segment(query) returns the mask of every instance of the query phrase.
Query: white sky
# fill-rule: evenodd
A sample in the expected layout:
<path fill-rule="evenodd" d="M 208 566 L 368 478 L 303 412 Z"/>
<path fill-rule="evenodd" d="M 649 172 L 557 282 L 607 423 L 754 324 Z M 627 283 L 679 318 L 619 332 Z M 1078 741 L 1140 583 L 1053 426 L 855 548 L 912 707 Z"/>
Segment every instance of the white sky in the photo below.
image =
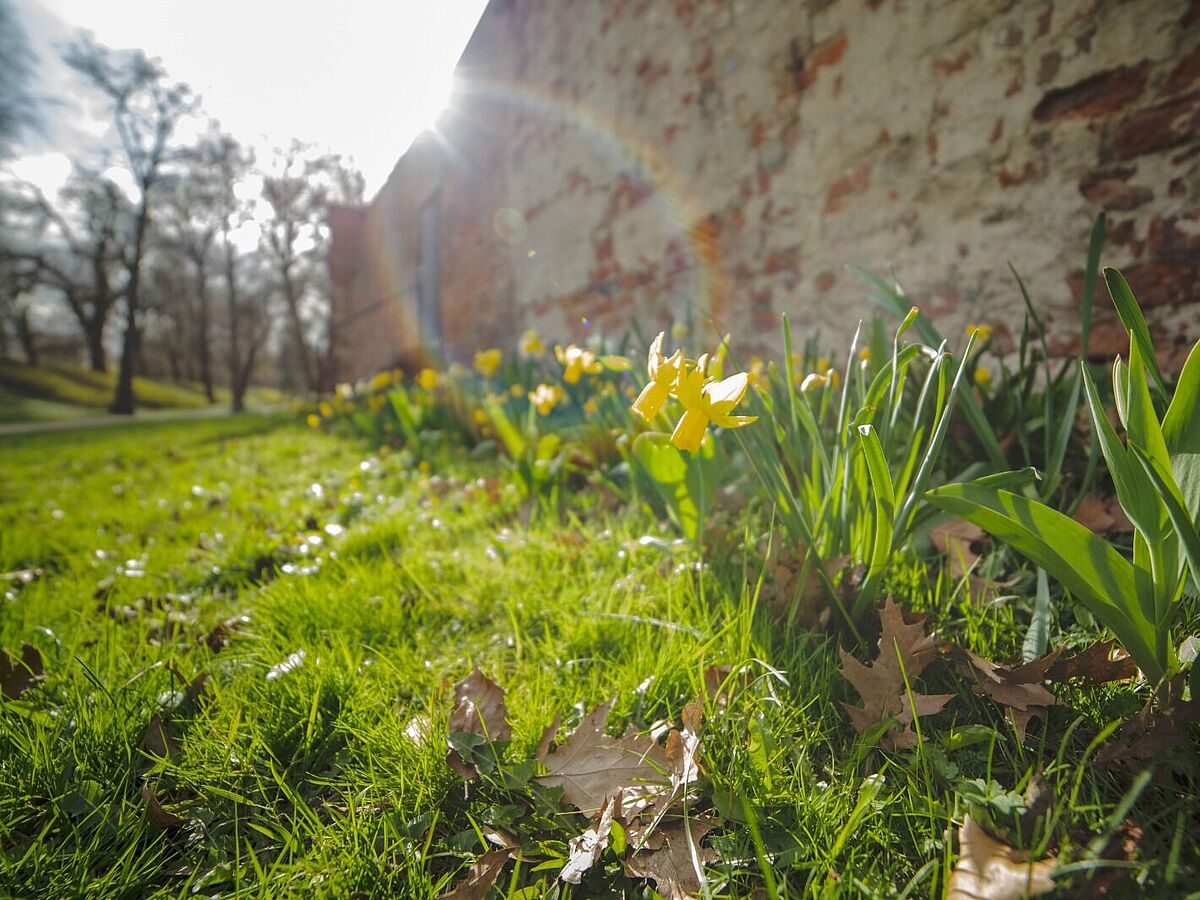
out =
<path fill-rule="evenodd" d="M 40 60 L 41 93 L 65 103 L 45 108 L 46 134 L 29 142 L 24 159 L 13 166 L 18 173 L 53 190 L 53 182 L 66 173 L 61 153 L 75 156 L 93 149 L 100 131 L 79 108 L 81 93 L 71 74 L 57 60 L 57 46 L 70 39 L 76 27 L 92 30 L 100 42 L 115 48 L 139 48 L 161 59 L 171 78 L 188 83 L 203 99 L 203 110 L 241 141 L 254 147 L 264 162 L 271 147 L 284 147 L 294 137 L 351 157 L 365 175 L 368 198 L 377 191 L 412 140 L 435 119 L 448 98 L 452 70 L 487 0 L 166 0 L 17 0 L 16 5 Z"/>

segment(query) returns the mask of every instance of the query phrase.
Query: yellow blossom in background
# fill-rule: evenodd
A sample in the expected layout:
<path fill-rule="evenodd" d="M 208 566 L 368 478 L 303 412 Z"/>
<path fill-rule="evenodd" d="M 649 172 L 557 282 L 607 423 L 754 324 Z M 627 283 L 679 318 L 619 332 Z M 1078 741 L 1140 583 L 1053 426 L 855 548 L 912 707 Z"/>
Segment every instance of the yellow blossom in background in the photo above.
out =
<path fill-rule="evenodd" d="M 860 360 L 865 362 L 871 360 L 871 350 L 867 347 L 862 347 L 858 353 L 858 357 Z"/>
<path fill-rule="evenodd" d="M 583 403 L 583 409 L 586 415 L 591 416 L 595 416 L 599 410 L 599 405 L 594 397 L 590 397 Z"/>
<path fill-rule="evenodd" d="M 532 329 L 528 329 L 523 332 L 519 342 L 519 350 L 523 355 L 530 356 L 537 355 L 545 352 L 545 347 L 536 331 Z"/>
<path fill-rule="evenodd" d="M 376 412 L 382 407 L 385 402 L 385 398 L 379 394 L 375 394 L 368 399 L 368 410 L 372 412 Z"/>
<path fill-rule="evenodd" d="M 556 385 L 541 383 L 528 396 L 530 402 L 536 409 L 539 415 L 544 416 L 548 415 L 566 396 L 562 388 Z"/>
<path fill-rule="evenodd" d="M 975 383 L 981 387 L 986 387 L 992 382 L 992 374 L 987 368 L 980 366 L 975 369 L 973 376 Z"/>
<path fill-rule="evenodd" d="M 434 390 L 437 386 L 438 382 L 438 377 L 436 371 L 429 367 L 421 369 L 417 377 L 417 383 L 423 390 L 430 391 Z"/>
<path fill-rule="evenodd" d="M 657 416 L 663 405 L 671 395 L 683 364 L 682 351 L 677 349 L 670 357 L 663 357 L 662 348 L 665 332 L 660 332 L 653 341 L 648 352 L 647 372 L 650 380 L 633 403 L 632 410 L 649 423 Z"/>
<path fill-rule="evenodd" d="M 965 330 L 965 334 L 969 336 L 974 334 L 978 343 L 989 341 L 992 335 L 992 330 L 990 326 L 986 324 L 969 324 Z"/>
<path fill-rule="evenodd" d="M 575 344 L 571 344 L 564 348 L 560 346 L 555 346 L 555 354 L 558 361 L 564 366 L 563 380 L 569 384 L 577 384 L 584 373 L 591 374 L 597 374 L 603 371 L 603 367 L 593 352 Z"/>
<path fill-rule="evenodd" d="M 353 397 L 353 387 L 347 383 L 342 383 L 337 385 L 336 390 L 336 397 L 343 399 L 349 399 Z"/>
<path fill-rule="evenodd" d="M 392 374 L 388 371 L 381 371 L 372 377 L 369 383 L 369 387 L 371 391 L 380 391 L 389 386 L 392 382 Z"/>
<path fill-rule="evenodd" d="M 502 360 L 502 352 L 497 348 L 492 348 L 475 353 L 474 358 L 474 368 L 482 375 L 486 378 L 492 377 L 498 368 Z"/>
<path fill-rule="evenodd" d="M 314 413 L 310 413 L 306 418 L 307 425 L 311 428 L 315 429 L 320 427 L 321 417 Z"/>
<path fill-rule="evenodd" d="M 833 368 L 827 368 L 824 373 L 827 378 L 830 385 L 835 388 L 839 386 L 840 382 L 840 375 L 839 371 Z"/>
<path fill-rule="evenodd" d="M 749 386 L 748 376 L 744 371 L 723 380 L 706 383 L 703 370 L 698 367 L 680 374 L 677 385 L 676 394 L 685 410 L 670 438 L 672 444 L 682 450 L 697 452 L 706 435 L 709 423 L 726 428 L 737 428 L 754 422 L 757 417 L 729 415 L 731 411 L 743 397 Z"/>
<path fill-rule="evenodd" d="M 524 386 L 518 383 L 514 383 L 509 389 L 510 394 L 514 397 L 521 397 L 525 392 Z"/>
<path fill-rule="evenodd" d="M 482 426 L 488 424 L 490 420 L 486 412 L 482 408 L 477 408 L 473 413 L 472 417 L 475 424 Z"/>
<path fill-rule="evenodd" d="M 605 382 L 600 389 L 601 396 L 608 397 L 616 396 L 617 391 L 616 387 L 610 382 Z"/>
<path fill-rule="evenodd" d="M 762 379 L 765 371 L 765 364 L 762 358 L 757 356 L 752 356 L 750 362 L 750 367 L 747 373 L 750 385 L 757 386 Z"/>
<path fill-rule="evenodd" d="M 824 372 L 832 367 L 832 361 L 826 357 L 819 357 L 816 361 L 815 370 L 819 372 Z"/>
<path fill-rule="evenodd" d="M 422 460 L 418 465 L 418 470 L 424 474 L 428 474 L 432 469 L 431 465 L 428 461 Z"/>
<path fill-rule="evenodd" d="M 320 415 L 325 418 L 331 417 L 333 414 L 333 409 L 329 402 L 325 401 L 321 401 L 318 405 L 318 411 Z"/>

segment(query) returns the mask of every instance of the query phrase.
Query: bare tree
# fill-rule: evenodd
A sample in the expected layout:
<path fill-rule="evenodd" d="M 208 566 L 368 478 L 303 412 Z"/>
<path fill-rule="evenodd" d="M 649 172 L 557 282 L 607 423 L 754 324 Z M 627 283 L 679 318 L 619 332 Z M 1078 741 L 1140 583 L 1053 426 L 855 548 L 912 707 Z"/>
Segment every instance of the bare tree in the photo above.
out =
<path fill-rule="evenodd" d="M 153 197 L 168 150 L 168 142 L 179 120 L 192 110 L 194 103 L 186 85 L 168 84 L 163 68 L 140 51 L 113 51 L 86 37 L 69 47 L 64 56 L 66 63 L 83 75 L 109 99 L 115 128 L 129 171 L 138 190 L 130 238 L 125 247 L 124 261 L 127 277 L 124 293 L 125 319 L 118 379 L 111 411 L 126 414 L 134 411 L 133 379 L 140 335 L 141 289 L 142 268 L 153 211 Z"/>
<path fill-rule="evenodd" d="M 264 227 L 264 244 L 277 276 L 288 319 L 290 336 L 307 390 L 315 391 L 319 388 L 318 343 L 328 315 L 328 291 L 323 281 L 328 245 L 327 209 L 330 203 L 361 203 L 363 188 L 362 178 L 335 155 L 314 153 L 309 146 L 294 140 L 287 150 L 278 153 L 271 173 L 264 177 L 263 196 L 271 208 L 271 217 Z"/>
<path fill-rule="evenodd" d="M 37 105 L 30 90 L 36 59 L 29 47 L 28 38 L 18 18 L 16 9 L 10 0 L 0 0 L 0 58 L 3 62 L 3 75 L 0 79 L 0 158 L 11 155 L 13 142 L 28 128 L 37 123 Z"/>

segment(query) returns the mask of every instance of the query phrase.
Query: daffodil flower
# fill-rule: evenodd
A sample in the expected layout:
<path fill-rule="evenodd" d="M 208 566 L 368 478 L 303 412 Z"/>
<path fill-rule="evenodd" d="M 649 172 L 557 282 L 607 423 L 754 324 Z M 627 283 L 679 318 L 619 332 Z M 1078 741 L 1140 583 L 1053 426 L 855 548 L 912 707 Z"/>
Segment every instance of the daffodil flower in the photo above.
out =
<path fill-rule="evenodd" d="M 420 387 L 426 391 L 432 391 L 437 387 L 438 381 L 438 377 L 436 371 L 431 368 L 423 368 L 419 373 L 417 377 L 417 381 Z"/>
<path fill-rule="evenodd" d="M 502 356 L 501 351 L 497 348 L 492 348 L 475 353 L 474 359 L 474 368 L 485 378 L 489 378 L 494 375 L 502 360 Z"/>
<path fill-rule="evenodd" d="M 565 393 L 559 386 L 540 383 L 536 389 L 528 394 L 529 401 L 536 409 L 539 415 L 546 416 L 564 399 Z"/>
<path fill-rule="evenodd" d="M 597 374 L 603 371 L 603 366 L 593 352 L 574 344 L 570 344 L 565 348 L 556 344 L 555 353 L 558 362 L 564 366 L 563 380 L 569 384 L 577 384 L 584 373 L 591 374 Z"/>
<path fill-rule="evenodd" d="M 698 367 L 680 373 L 675 392 L 685 411 L 670 438 L 672 444 L 682 450 L 697 452 L 707 432 L 709 423 L 724 428 L 737 428 L 754 422 L 757 416 L 735 416 L 730 413 L 747 391 L 749 384 L 748 375 L 742 372 L 720 381 L 705 383 L 704 371 Z"/>
<path fill-rule="evenodd" d="M 662 356 L 662 345 L 666 332 L 660 332 L 649 347 L 647 370 L 650 380 L 633 403 L 632 410 L 648 422 L 652 421 L 658 414 L 662 406 L 673 391 L 683 364 L 682 351 L 678 350 L 669 358 Z"/>
<path fill-rule="evenodd" d="M 519 346 L 519 351 L 526 356 L 532 356 L 540 354 L 545 351 L 545 347 L 536 331 L 532 329 L 527 329 L 523 333 L 520 339 Z"/>

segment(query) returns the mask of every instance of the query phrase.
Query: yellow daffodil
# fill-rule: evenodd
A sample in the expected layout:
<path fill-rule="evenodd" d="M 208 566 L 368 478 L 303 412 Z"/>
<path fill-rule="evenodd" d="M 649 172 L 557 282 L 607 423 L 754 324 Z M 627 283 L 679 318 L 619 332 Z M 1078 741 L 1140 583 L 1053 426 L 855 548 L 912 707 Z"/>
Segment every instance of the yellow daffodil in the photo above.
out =
<path fill-rule="evenodd" d="M 672 444 L 682 450 L 697 452 L 707 432 L 707 428 L 710 423 L 723 428 L 736 428 L 752 423 L 758 417 L 729 415 L 731 411 L 743 397 L 749 385 L 747 373 L 739 373 L 723 380 L 706 383 L 703 371 L 698 367 L 681 373 L 677 383 L 676 394 L 685 410 L 670 438 Z"/>
<path fill-rule="evenodd" d="M 333 415 L 333 409 L 329 402 L 325 401 L 321 401 L 318 405 L 318 411 L 321 417 L 327 418 Z"/>
<path fill-rule="evenodd" d="M 489 423 L 489 418 L 487 412 L 480 408 L 477 408 L 473 413 L 473 419 L 474 423 L 481 426 Z"/>
<path fill-rule="evenodd" d="M 502 360 L 502 356 L 501 351 L 497 348 L 491 348 L 476 353 L 474 357 L 474 368 L 487 379 L 494 375 Z"/>
<path fill-rule="evenodd" d="M 336 388 L 336 396 L 343 399 L 349 399 L 353 397 L 353 387 L 347 383 L 339 383 Z"/>
<path fill-rule="evenodd" d="M 975 369 L 973 376 L 975 383 L 981 387 L 986 387 L 992 382 L 992 374 L 987 368 L 980 366 Z"/>
<path fill-rule="evenodd" d="M 682 352 L 678 349 L 669 358 L 662 355 L 662 346 L 666 332 L 660 332 L 649 347 L 647 370 L 650 379 L 632 405 L 632 410 L 649 423 L 656 417 L 664 404 L 673 391 L 683 364 Z"/>
<path fill-rule="evenodd" d="M 800 391 L 806 394 L 823 387 L 829 383 L 829 378 L 827 374 L 809 373 L 802 381 L 800 387 Z"/>
<path fill-rule="evenodd" d="M 864 347 L 859 350 L 858 355 L 859 359 L 864 362 L 870 361 L 871 357 L 871 351 L 868 347 Z"/>
<path fill-rule="evenodd" d="M 369 385 L 370 391 L 379 391 L 388 387 L 392 382 L 392 374 L 388 371 L 381 371 L 371 378 Z"/>
<path fill-rule="evenodd" d="M 315 429 L 319 427 L 321 419 L 316 413 L 309 413 L 306 419 L 307 425 L 311 428 Z"/>
<path fill-rule="evenodd" d="M 820 372 L 824 372 L 832 367 L 832 361 L 826 357 L 821 357 L 817 359 L 815 367 L 816 371 Z"/>
<path fill-rule="evenodd" d="M 525 388 L 520 383 L 515 383 L 510 386 L 509 391 L 513 397 L 521 397 L 525 392 Z"/>
<path fill-rule="evenodd" d="M 558 361 L 564 366 L 563 380 L 569 384 L 578 383 L 583 373 L 597 374 L 602 371 L 603 367 L 593 352 L 575 344 L 571 344 L 564 348 L 560 346 L 555 346 L 555 354 Z"/>
<path fill-rule="evenodd" d="M 756 356 L 752 356 L 750 362 L 750 367 L 747 373 L 750 385 L 757 386 L 762 381 L 765 370 L 765 364 L 761 357 Z"/>
<path fill-rule="evenodd" d="M 427 367 L 422 369 L 417 376 L 417 383 L 424 391 L 432 391 L 437 387 L 438 381 L 438 376 L 435 370 Z"/>
<path fill-rule="evenodd" d="M 978 343 L 983 343 L 989 341 L 992 335 L 992 330 L 990 326 L 985 324 L 969 324 L 965 330 L 965 334 L 969 336 L 974 334 Z"/>
<path fill-rule="evenodd" d="M 545 347 L 536 331 L 532 329 L 528 329 L 523 332 L 519 342 L 519 350 L 523 355 L 530 356 L 537 355 L 545 352 Z"/>
<path fill-rule="evenodd" d="M 541 383 L 528 396 L 530 402 L 541 416 L 547 416 L 566 396 L 562 388 L 556 385 Z"/>

